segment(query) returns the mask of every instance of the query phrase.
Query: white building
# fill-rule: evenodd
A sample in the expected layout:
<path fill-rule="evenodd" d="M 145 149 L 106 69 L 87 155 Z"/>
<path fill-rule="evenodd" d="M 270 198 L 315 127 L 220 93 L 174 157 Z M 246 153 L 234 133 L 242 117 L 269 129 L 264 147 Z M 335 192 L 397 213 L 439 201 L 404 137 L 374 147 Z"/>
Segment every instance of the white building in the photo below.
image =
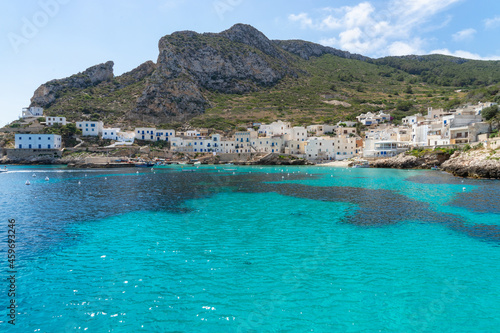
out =
<path fill-rule="evenodd" d="M 124 143 L 133 143 L 135 138 L 135 133 L 133 132 L 128 132 L 118 131 L 117 136 L 117 141 Z"/>
<path fill-rule="evenodd" d="M 67 124 L 66 118 L 64 117 L 46 117 L 46 125 L 48 126 L 52 126 L 56 124 L 59 124 L 63 126 Z"/>
<path fill-rule="evenodd" d="M 379 111 L 379 113 L 375 114 L 371 112 L 365 113 L 367 114 L 362 114 L 356 117 L 357 120 L 364 125 L 368 126 L 381 123 L 390 121 L 391 119 L 389 114 L 385 114 L 383 111 Z"/>
<path fill-rule="evenodd" d="M 407 150 L 408 150 L 408 143 L 404 143 L 392 141 L 378 141 L 367 139 L 365 142 L 365 148 L 363 152 L 363 157 L 369 158 L 386 157 L 390 157 L 395 156 Z"/>
<path fill-rule="evenodd" d="M 61 135 L 51 134 L 15 134 L 15 147 L 19 149 L 61 149 L 62 145 Z"/>
<path fill-rule="evenodd" d="M 306 159 L 311 160 L 331 160 L 335 159 L 336 154 L 335 153 L 335 139 L 328 137 L 312 137 L 308 139 L 308 143 L 305 147 L 305 151 Z"/>
<path fill-rule="evenodd" d="M 285 141 L 282 135 L 278 135 L 271 137 L 259 137 L 253 140 L 252 141 L 252 145 L 256 150 L 257 152 L 274 153 L 283 153 L 285 146 Z"/>
<path fill-rule="evenodd" d="M 291 124 L 288 122 L 284 122 L 280 120 L 269 124 L 262 124 L 259 128 L 258 133 L 260 134 L 264 134 L 267 136 L 282 135 L 286 134 L 289 129 L 291 128 Z"/>
<path fill-rule="evenodd" d="M 117 141 L 118 139 L 118 132 L 121 130 L 118 128 L 103 128 L 102 131 L 102 139 L 108 139 Z"/>
<path fill-rule="evenodd" d="M 151 141 L 155 141 L 155 138 L 156 128 L 136 128 L 135 131 L 135 138 L 139 140 Z"/>
<path fill-rule="evenodd" d="M 287 130 L 285 135 L 284 138 L 286 141 L 291 140 L 304 142 L 307 141 L 308 137 L 307 132 L 308 132 L 306 128 L 302 127 L 294 127 Z"/>
<path fill-rule="evenodd" d="M 170 141 L 174 136 L 175 138 L 175 130 L 171 129 L 157 129 L 156 128 L 154 138 L 155 136 L 155 141 Z"/>
<path fill-rule="evenodd" d="M 322 124 L 318 125 L 313 125 L 307 126 L 307 133 L 308 131 L 311 135 L 312 136 L 321 136 L 326 134 L 327 133 L 334 133 L 336 126 L 332 125 L 329 125 Z"/>
<path fill-rule="evenodd" d="M 23 108 L 22 111 L 22 118 L 38 117 L 42 117 L 43 115 L 43 108 L 39 107 L 31 107 L 29 108 Z"/>
<path fill-rule="evenodd" d="M 101 136 L 102 134 L 103 126 L 103 122 L 101 121 L 82 121 L 80 122 L 76 122 L 76 124 L 77 128 L 81 130 L 83 136 Z"/>
<path fill-rule="evenodd" d="M 258 138 L 258 136 L 257 132 L 253 131 L 240 131 L 235 133 L 235 135 L 234 140 L 236 144 L 235 147 L 235 152 L 238 153 L 248 153 L 258 150 L 254 147 L 252 147 L 252 142 Z"/>

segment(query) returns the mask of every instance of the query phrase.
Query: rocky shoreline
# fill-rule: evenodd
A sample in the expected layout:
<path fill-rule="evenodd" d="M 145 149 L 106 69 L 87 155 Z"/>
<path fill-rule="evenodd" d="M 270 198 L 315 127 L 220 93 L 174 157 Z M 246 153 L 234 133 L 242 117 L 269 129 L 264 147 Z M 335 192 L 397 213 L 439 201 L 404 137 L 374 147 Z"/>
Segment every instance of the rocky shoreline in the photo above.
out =
<path fill-rule="evenodd" d="M 129 163 L 125 162 L 98 161 L 106 156 L 102 154 L 84 154 L 76 156 L 67 156 L 59 158 L 44 156 L 34 156 L 30 158 L 18 159 L 10 159 L 6 156 L 0 159 L 0 164 L 11 165 L 66 165 L 72 168 L 110 168 L 131 167 L 135 166 L 134 162 Z M 191 164 L 198 160 L 202 164 L 210 164 L 214 165 L 230 163 L 236 165 L 313 165 L 315 164 L 304 159 L 295 157 L 291 155 L 285 155 L 274 153 L 261 156 L 255 156 L 248 160 L 237 160 L 221 161 L 219 156 L 214 156 L 202 157 L 194 160 L 187 156 L 180 158 L 174 158 L 167 162 L 174 164 L 181 162 Z M 143 156 L 142 160 L 148 162 L 154 162 L 154 160 Z"/>
<path fill-rule="evenodd" d="M 467 151 L 455 151 L 452 155 L 439 151 L 430 152 L 420 157 L 407 154 L 401 154 L 396 157 L 378 160 L 370 163 L 372 167 L 377 168 L 417 169 L 429 169 L 437 167 L 458 177 L 484 179 L 500 179 L 500 153 L 495 150 L 481 149 L 475 149 Z"/>

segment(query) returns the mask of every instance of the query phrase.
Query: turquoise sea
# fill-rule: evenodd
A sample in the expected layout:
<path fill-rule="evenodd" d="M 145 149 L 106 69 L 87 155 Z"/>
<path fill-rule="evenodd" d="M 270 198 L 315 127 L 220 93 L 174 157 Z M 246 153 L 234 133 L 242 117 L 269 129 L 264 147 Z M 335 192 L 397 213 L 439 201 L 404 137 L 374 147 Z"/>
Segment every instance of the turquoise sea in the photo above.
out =
<path fill-rule="evenodd" d="M 442 172 L 374 169 L 354 169 L 319 167 L 259 167 L 221 166 L 137 168 L 108 170 L 74 170 L 63 167 L 9 166 L 9 172 L 0 174 L 0 332 L 500 332 L 500 181 L 459 179 Z M 15 219 L 15 297 L 9 297 L 8 228 L 10 219 Z M 8 323 L 8 306 L 13 298 L 17 304 L 15 326 Z"/>

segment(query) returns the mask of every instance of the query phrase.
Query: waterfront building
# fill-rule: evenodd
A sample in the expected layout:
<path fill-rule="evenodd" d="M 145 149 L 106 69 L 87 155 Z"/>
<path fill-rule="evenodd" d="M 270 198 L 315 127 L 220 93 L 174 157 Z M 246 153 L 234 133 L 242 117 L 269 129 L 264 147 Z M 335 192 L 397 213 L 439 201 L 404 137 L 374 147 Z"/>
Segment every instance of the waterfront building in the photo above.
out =
<path fill-rule="evenodd" d="M 62 149 L 62 141 L 60 135 L 52 134 L 15 134 L 15 147 L 18 149 Z"/>

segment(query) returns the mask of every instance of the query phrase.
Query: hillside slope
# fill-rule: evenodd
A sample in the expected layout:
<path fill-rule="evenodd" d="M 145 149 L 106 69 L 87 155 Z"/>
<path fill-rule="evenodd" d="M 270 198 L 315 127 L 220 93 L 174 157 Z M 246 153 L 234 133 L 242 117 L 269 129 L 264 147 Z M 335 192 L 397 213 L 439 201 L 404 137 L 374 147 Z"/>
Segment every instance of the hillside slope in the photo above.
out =
<path fill-rule="evenodd" d="M 454 92 L 459 87 L 463 89 L 483 87 L 500 80 L 499 61 L 475 61 L 437 55 L 423 56 L 393 57 L 374 59 L 304 41 L 294 40 L 285 41 L 271 40 L 250 25 L 238 24 L 220 33 L 198 33 L 190 31 L 176 32 L 159 40 L 159 54 L 156 64 L 150 61 L 123 75 L 114 76 L 112 61 L 97 65 L 68 78 L 50 81 L 42 85 L 35 91 L 31 105 L 44 107 L 47 115 L 66 116 L 69 120 L 84 119 L 99 119 L 118 126 L 139 125 L 171 126 L 188 121 L 194 125 L 227 128 L 257 120 L 270 121 L 280 118 L 303 124 L 352 118 L 361 112 L 384 109 L 393 111 L 395 118 L 429 107 L 449 107 L 467 100 L 467 94 Z"/>

